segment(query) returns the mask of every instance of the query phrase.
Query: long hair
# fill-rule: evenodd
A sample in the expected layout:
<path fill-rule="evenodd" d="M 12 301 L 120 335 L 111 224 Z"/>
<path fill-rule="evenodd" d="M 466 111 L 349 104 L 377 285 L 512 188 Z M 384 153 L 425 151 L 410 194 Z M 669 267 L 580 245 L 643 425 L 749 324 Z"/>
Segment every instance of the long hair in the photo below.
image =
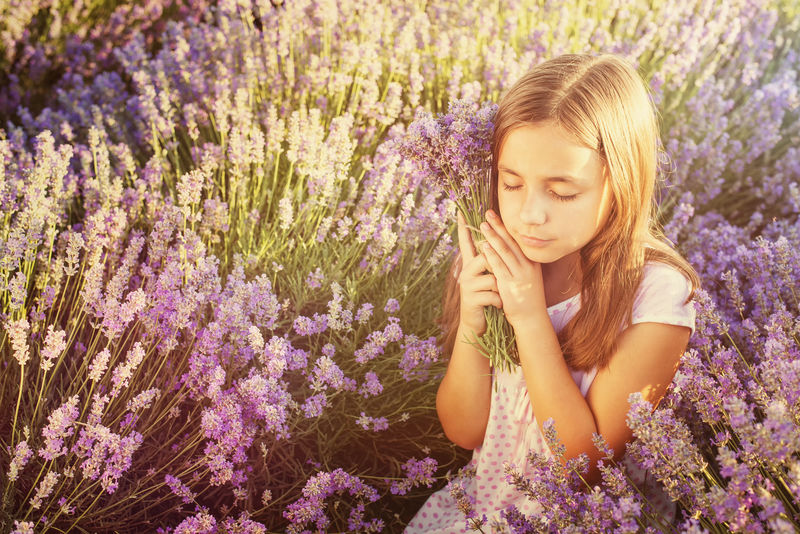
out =
<path fill-rule="evenodd" d="M 615 55 L 588 56 L 568 54 L 539 64 L 517 81 L 502 98 L 497 112 L 492 140 L 491 206 L 496 213 L 500 213 L 497 197 L 498 179 L 497 163 L 503 143 L 511 131 L 519 126 L 551 123 L 571 134 L 577 142 L 598 152 L 611 192 L 611 205 L 606 223 L 580 251 L 581 285 L 581 307 L 558 335 L 566 361 L 571 368 L 584 370 L 605 366 L 613 352 L 620 329 L 630 324 L 635 293 L 641 281 L 645 261 L 662 262 L 676 267 L 692 284 L 689 300 L 700 283 L 695 271 L 665 240 L 655 221 L 655 192 L 660 146 L 656 114 L 646 85 L 633 67 Z M 459 319 L 459 289 L 455 278 L 460 269 L 460 256 L 451 265 L 444 292 L 440 342 L 446 354 L 452 353 Z"/>

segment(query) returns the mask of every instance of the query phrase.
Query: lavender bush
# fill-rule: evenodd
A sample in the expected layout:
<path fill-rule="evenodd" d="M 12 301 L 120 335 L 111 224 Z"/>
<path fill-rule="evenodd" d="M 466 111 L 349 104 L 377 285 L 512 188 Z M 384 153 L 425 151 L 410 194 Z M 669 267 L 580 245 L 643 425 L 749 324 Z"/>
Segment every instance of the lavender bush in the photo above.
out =
<path fill-rule="evenodd" d="M 423 500 L 466 460 L 466 454 L 447 442 L 436 419 L 433 396 L 445 364 L 435 341 L 438 297 L 451 254 L 455 205 L 400 154 L 401 140 L 418 110 L 441 113 L 452 100 L 493 101 L 531 65 L 565 51 L 608 51 L 626 56 L 647 76 L 662 114 L 664 147 L 670 162 L 660 205 L 668 233 L 703 275 L 698 329 L 673 388 L 650 420 L 648 407 L 635 401 L 629 420 L 638 438 L 630 453 L 661 480 L 682 511 L 672 526 L 640 497 L 624 466 L 608 465 L 599 488 L 583 491 L 579 477 L 552 470 L 535 481 L 513 480 L 558 507 L 561 529 L 755 531 L 794 530 L 798 521 L 798 257 L 798 11 L 793 2 L 601 2 L 589 5 L 476 2 L 469 10 L 455 3 L 268 1 L 203 3 L 102 4 L 14 3 L 2 13 L 4 126 L 0 133 L 0 407 L 0 531 L 26 532 L 50 530 L 200 532 L 400 531 Z M 510 509 L 494 526 L 517 532 L 546 527 Z M 550 491 L 554 480 L 569 480 L 569 493 Z M 666 435 L 675 444 L 670 455 L 658 455 Z M 469 526 L 487 529 L 489 524 L 473 517 Z"/>

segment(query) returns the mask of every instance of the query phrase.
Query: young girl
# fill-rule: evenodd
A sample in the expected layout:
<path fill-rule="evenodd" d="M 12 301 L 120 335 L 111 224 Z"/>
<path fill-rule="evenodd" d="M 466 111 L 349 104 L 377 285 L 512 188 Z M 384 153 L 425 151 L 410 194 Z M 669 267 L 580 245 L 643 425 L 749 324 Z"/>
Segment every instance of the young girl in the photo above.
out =
<path fill-rule="evenodd" d="M 504 480 L 503 464 L 507 461 L 525 469 L 528 450 L 552 455 L 543 438 L 542 423 L 552 418 L 560 441 L 566 448 L 564 460 L 586 453 L 590 459 L 589 481 L 598 480 L 596 462 L 601 456 L 593 444 L 592 433 L 601 434 L 620 460 L 632 435 L 626 423 L 629 394 L 638 392 L 655 405 L 663 397 L 694 327 L 694 311 L 689 301 L 699 282 L 693 268 L 665 243 L 654 226 L 654 193 L 659 145 L 656 116 L 644 82 L 631 66 L 615 56 L 566 55 L 540 64 L 520 79 L 503 97 L 496 117 L 493 138 L 492 206 L 480 228 L 487 241 L 476 248 L 461 216 L 458 220 L 459 256 L 454 263 L 444 299 L 444 351 L 452 355 L 437 393 L 436 408 L 446 436 L 459 446 L 474 450 L 471 462 L 477 473 L 466 490 L 476 501 L 476 514 L 499 519 L 499 512 L 511 504 L 527 515 L 536 514 L 539 507 Z M 483 306 L 501 307 L 514 330 L 521 364 L 512 373 L 493 369 L 471 342 L 486 331 Z M 406 528 L 407 533 L 467 532 L 465 518 L 446 488 L 432 495 Z M 674 510 L 645 472 L 633 477 L 665 516 Z"/>

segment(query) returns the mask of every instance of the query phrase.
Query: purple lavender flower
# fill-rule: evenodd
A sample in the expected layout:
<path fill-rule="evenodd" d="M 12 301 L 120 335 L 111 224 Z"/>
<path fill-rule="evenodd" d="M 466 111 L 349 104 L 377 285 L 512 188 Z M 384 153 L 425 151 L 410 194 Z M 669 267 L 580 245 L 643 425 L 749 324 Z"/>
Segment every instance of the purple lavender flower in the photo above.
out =
<path fill-rule="evenodd" d="M 185 504 L 189 504 L 194 501 L 196 494 L 192 492 L 190 488 L 181 482 L 180 479 L 169 474 L 165 474 L 165 482 L 173 493 L 181 499 Z"/>
<path fill-rule="evenodd" d="M 449 481 L 447 485 L 447 489 L 455 501 L 458 509 L 464 516 L 467 528 L 477 530 L 486 523 L 487 519 L 485 514 L 479 517 L 475 509 L 476 503 L 475 497 L 464 488 L 465 481 L 461 478 L 454 478 Z"/>
<path fill-rule="evenodd" d="M 407 133 L 397 149 L 416 164 L 418 171 L 432 179 L 438 188 L 459 204 L 464 213 L 470 212 L 481 216 L 488 207 L 488 191 L 484 191 L 490 155 L 490 136 L 493 129 L 492 120 L 497 109 L 496 104 L 484 104 L 481 108 L 471 101 L 455 100 L 450 102 L 447 114 L 436 117 L 420 110 L 408 128 Z M 467 199 L 478 199 L 479 205 L 466 204 Z M 467 221 L 473 221 L 471 215 Z"/>
<path fill-rule="evenodd" d="M 21 521 L 15 520 L 14 525 L 14 529 L 11 534 L 34 534 L 34 522 L 30 521 Z"/>
<path fill-rule="evenodd" d="M 30 326 L 26 318 L 23 317 L 15 321 L 9 321 L 4 325 L 5 329 L 8 334 L 15 358 L 20 366 L 24 367 L 30 357 L 29 349 L 27 340 L 28 332 Z"/>
<path fill-rule="evenodd" d="M 174 534 L 215 534 L 218 532 L 216 519 L 206 510 L 200 509 L 196 515 L 186 518 L 174 529 Z"/>
<path fill-rule="evenodd" d="M 35 495 L 31 498 L 30 507 L 35 510 L 39 509 L 42 505 L 43 500 L 50 496 L 59 478 L 60 474 L 51 470 L 46 474 L 37 487 Z"/>
<path fill-rule="evenodd" d="M 409 334 L 405 336 L 401 346 L 404 352 L 400 362 L 399 367 L 403 372 L 403 378 L 407 381 L 416 380 L 421 382 L 427 380 L 429 376 L 429 370 L 432 364 L 439 361 L 441 356 L 441 350 L 437 344 L 436 338 L 432 336 L 424 340 L 420 340 L 414 334 Z"/>
<path fill-rule="evenodd" d="M 314 272 L 310 272 L 306 278 L 306 285 L 311 289 L 317 289 L 321 287 L 325 277 L 321 269 L 318 267 Z"/>
<path fill-rule="evenodd" d="M 26 439 L 17 444 L 14 450 L 14 454 L 9 466 L 7 473 L 8 480 L 13 483 L 19 476 L 20 471 L 22 470 L 33 455 L 33 452 L 28 445 Z"/>
<path fill-rule="evenodd" d="M 387 313 L 396 313 L 400 310 L 400 305 L 396 298 L 389 298 L 386 303 L 384 310 Z"/>
<path fill-rule="evenodd" d="M 325 530 L 330 523 L 330 519 L 325 512 L 327 499 L 336 495 L 342 497 L 346 494 L 355 499 L 350 514 L 355 530 L 363 530 L 364 526 L 362 505 L 377 501 L 379 497 L 378 491 L 366 484 L 359 478 L 349 474 L 340 468 L 329 472 L 321 472 L 309 478 L 302 491 L 303 497 L 288 505 L 283 513 L 284 517 L 291 522 L 286 531 L 295 534 L 299 534 L 309 523 L 313 523 L 318 530 Z M 369 531 L 377 531 L 383 527 L 382 521 L 376 520 L 369 523 Z"/>
<path fill-rule="evenodd" d="M 366 398 L 379 395 L 384 389 L 376 373 L 369 371 L 365 374 L 364 381 L 359 389 L 359 394 Z"/>
<path fill-rule="evenodd" d="M 47 460 L 52 460 L 68 452 L 64 444 L 64 439 L 74 434 L 75 430 L 73 426 L 79 414 L 78 405 L 78 395 L 73 395 L 57 409 L 52 412 L 48 418 L 48 425 L 42 431 L 42 436 L 44 439 L 44 447 L 40 448 L 38 452 L 39 456 Z"/>
<path fill-rule="evenodd" d="M 242 512 L 238 518 L 229 517 L 223 522 L 222 526 L 224 532 L 247 534 L 267 534 L 267 530 L 262 523 L 252 520 L 247 512 Z"/>
<path fill-rule="evenodd" d="M 318 393 L 309 397 L 302 403 L 301 408 L 306 418 L 312 418 L 319 417 L 322 413 L 324 408 L 328 406 L 326 393 Z"/>
<path fill-rule="evenodd" d="M 356 424 L 365 430 L 370 431 L 370 424 L 373 432 L 380 432 L 388 429 L 388 419 L 384 417 L 374 417 L 368 416 L 362 411 L 359 418 L 356 419 Z"/>
<path fill-rule="evenodd" d="M 437 461 L 429 456 L 421 460 L 412 457 L 401 466 L 406 473 L 406 477 L 400 481 L 393 481 L 390 487 L 391 494 L 403 495 L 407 494 L 410 489 L 424 484 L 430 488 L 434 482 L 433 475 L 438 465 Z"/>
<path fill-rule="evenodd" d="M 53 325 L 49 325 L 47 331 L 47 335 L 45 339 L 44 347 L 41 354 L 40 368 L 45 372 L 52 368 L 53 362 L 66 348 L 66 344 L 65 340 L 66 332 L 62 330 L 55 331 Z"/>

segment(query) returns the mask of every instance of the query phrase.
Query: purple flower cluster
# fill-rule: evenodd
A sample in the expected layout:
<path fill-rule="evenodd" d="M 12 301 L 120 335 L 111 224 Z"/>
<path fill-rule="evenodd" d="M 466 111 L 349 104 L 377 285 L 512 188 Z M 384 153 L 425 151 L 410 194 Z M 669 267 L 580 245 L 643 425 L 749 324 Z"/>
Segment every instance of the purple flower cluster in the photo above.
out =
<path fill-rule="evenodd" d="M 464 212 L 475 212 L 482 214 L 488 207 L 488 192 L 485 187 L 490 158 L 490 137 L 493 130 L 493 119 L 498 106 L 493 103 L 486 103 L 481 106 L 465 100 L 454 100 L 449 103 L 448 113 L 435 117 L 427 111 L 419 111 L 407 131 L 398 148 L 399 153 L 408 158 L 415 164 L 419 173 L 431 182 L 430 186 L 438 188 L 447 194 L 452 201 L 457 202 Z"/>
<path fill-rule="evenodd" d="M 42 436 L 44 440 L 44 447 L 40 448 L 38 452 L 39 456 L 47 460 L 52 460 L 67 453 L 67 448 L 65 444 L 65 439 L 73 435 L 75 431 L 74 424 L 79 415 L 78 404 L 78 396 L 74 395 L 58 408 L 53 411 L 48 417 L 48 424 L 42 431 Z"/>
<path fill-rule="evenodd" d="M 124 436 L 113 432 L 107 427 L 98 423 L 88 425 L 81 430 L 74 446 L 71 451 L 79 458 L 84 461 L 80 464 L 84 477 L 93 480 L 100 479 L 101 488 L 111 495 L 117 490 L 122 475 L 131 467 L 133 460 L 133 454 L 138 450 L 142 443 L 143 437 L 140 433 L 133 431 Z"/>
<path fill-rule="evenodd" d="M 437 345 L 435 336 L 430 337 L 424 340 L 420 340 L 413 334 L 409 334 L 404 337 L 403 343 L 400 345 L 404 352 L 399 367 L 403 372 L 403 378 L 407 381 L 415 380 L 424 381 L 429 378 L 431 366 L 440 360 L 441 352 L 441 348 Z"/>
<path fill-rule="evenodd" d="M 388 344 L 392 342 L 398 342 L 403 336 L 402 329 L 399 324 L 399 319 L 395 317 L 389 317 L 388 323 L 383 330 L 375 330 L 368 335 L 365 343 L 355 351 L 355 361 L 361 364 L 365 364 L 382 354 L 383 354 Z"/>
<path fill-rule="evenodd" d="M 421 460 L 414 458 L 409 459 L 403 464 L 402 468 L 406 473 L 406 478 L 400 481 L 393 481 L 390 488 L 391 493 L 395 494 L 404 495 L 408 493 L 410 489 L 424 484 L 430 488 L 434 482 L 433 475 L 438 466 L 438 462 L 434 458 L 427 457 Z"/>
<path fill-rule="evenodd" d="M 480 530 L 487 520 L 485 515 L 478 516 L 475 510 L 476 498 L 465 489 L 467 477 L 463 476 L 454 478 L 448 481 L 447 488 L 450 494 L 455 501 L 458 509 L 464 515 L 467 528 L 475 530 Z"/>
<path fill-rule="evenodd" d="M 282 515 L 292 523 L 286 531 L 295 534 L 306 532 L 303 528 L 310 524 L 314 525 L 318 531 L 326 531 L 331 524 L 331 520 L 326 513 L 327 504 L 326 500 L 334 496 L 341 497 L 347 495 L 352 501 L 347 523 L 348 531 L 375 532 L 382 530 L 384 523 L 379 519 L 365 520 L 365 505 L 377 501 L 379 497 L 378 492 L 357 477 L 349 474 L 341 469 L 336 469 L 330 472 L 321 472 L 309 478 L 302 490 L 302 497 L 288 506 Z"/>

